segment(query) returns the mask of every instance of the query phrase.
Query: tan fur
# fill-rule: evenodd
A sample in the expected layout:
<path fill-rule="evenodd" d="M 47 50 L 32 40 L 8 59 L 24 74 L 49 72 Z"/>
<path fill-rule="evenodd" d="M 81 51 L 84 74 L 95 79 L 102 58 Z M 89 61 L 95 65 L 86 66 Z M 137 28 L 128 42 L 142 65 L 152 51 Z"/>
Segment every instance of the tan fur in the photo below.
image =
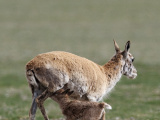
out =
<path fill-rule="evenodd" d="M 41 84 L 47 88 L 49 87 L 50 91 L 53 92 L 61 88 L 66 84 L 68 84 L 68 87 L 72 90 L 74 90 L 77 94 L 82 95 L 86 94 L 86 92 L 89 96 L 93 96 L 97 99 L 92 100 L 95 101 L 99 101 L 103 94 L 104 96 L 110 83 L 112 78 L 116 79 L 116 76 L 122 68 L 116 66 L 120 66 L 124 64 L 119 60 L 123 57 L 121 55 L 118 61 L 111 61 L 105 65 L 103 66 L 98 65 L 95 63 L 87 59 L 65 52 L 59 52 L 55 51 L 57 52 L 52 52 L 38 55 L 26 65 L 26 69 L 29 73 L 29 70 L 33 70 L 35 74 L 35 75 Z"/>
<path fill-rule="evenodd" d="M 35 94 L 33 101 L 34 104 L 35 102 L 35 98 L 40 94 L 41 90 L 42 92 L 47 89 L 50 92 L 55 92 L 60 89 L 65 87 L 65 89 L 69 89 L 75 93 L 70 97 L 77 99 L 93 101 L 99 101 L 107 94 L 108 94 L 120 79 L 123 74 L 129 77 L 130 78 L 134 78 L 137 76 L 137 72 L 133 65 L 132 61 L 132 57 L 133 57 L 128 51 L 130 47 L 130 41 L 126 42 L 125 51 L 121 52 L 116 42 L 115 43 L 115 47 L 116 53 L 109 62 L 102 66 L 95 63 L 87 59 L 67 52 L 57 51 L 41 54 L 37 56 L 27 63 L 26 68 L 26 75 L 33 94 L 34 96 L 35 90 L 40 91 L 39 94 Z M 35 111 L 31 113 L 35 114 Z M 129 61 L 131 62 L 126 62 Z M 34 116 L 33 119 L 34 120 Z"/>

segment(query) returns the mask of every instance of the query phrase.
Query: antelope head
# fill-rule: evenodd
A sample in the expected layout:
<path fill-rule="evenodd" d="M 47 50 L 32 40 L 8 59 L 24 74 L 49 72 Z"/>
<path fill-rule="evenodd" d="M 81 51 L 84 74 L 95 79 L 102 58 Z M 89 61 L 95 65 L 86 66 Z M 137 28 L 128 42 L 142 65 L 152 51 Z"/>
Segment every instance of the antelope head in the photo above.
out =
<path fill-rule="evenodd" d="M 135 58 L 133 56 L 129 51 L 130 47 L 130 41 L 127 42 L 125 46 L 125 50 L 123 51 L 121 51 L 117 43 L 116 42 L 115 40 L 114 42 L 116 53 L 117 54 L 121 54 L 123 57 L 122 61 L 123 59 L 124 62 L 122 72 L 122 74 L 126 76 L 131 79 L 135 79 L 137 75 L 137 71 L 133 64 Z"/>

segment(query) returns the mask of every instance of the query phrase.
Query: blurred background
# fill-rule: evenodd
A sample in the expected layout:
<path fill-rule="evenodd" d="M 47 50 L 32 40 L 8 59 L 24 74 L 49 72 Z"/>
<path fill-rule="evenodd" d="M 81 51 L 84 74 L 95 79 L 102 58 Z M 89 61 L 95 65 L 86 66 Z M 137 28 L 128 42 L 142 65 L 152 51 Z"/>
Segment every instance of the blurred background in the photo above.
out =
<path fill-rule="evenodd" d="M 160 67 L 160 56 L 159 58 L 160 44 L 160 1 L 154 0 L 150 1 L 150 0 L 102 0 L 52 0 L 45 1 L 41 0 L 13 0 L 15 1 L 7 0 L 1 0 L 0 3 L 0 120 L 28 120 L 28 112 L 30 108 L 32 97 L 25 75 L 25 64 L 35 56 L 38 54 L 53 51 L 67 51 L 89 59 L 101 65 L 105 64 L 113 56 L 115 52 L 113 44 L 113 39 L 115 39 L 123 51 L 125 44 L 129 39 L 131 42 L 131 47 L 130 51 L 135 57 L 135 65 L 138 71 L 138 77 L 134 80 L 130 80 L 123 77 L 112 92 L 107 99 L 103 100 L 112 105 L 112 110 L 106 113 L 106 120 L 158 120 L 160 117 Z M 48 99 L 45 103 L 45 107 L 47 111 L 48 116 L 53 119 L 60 118 L 64 118 L 57 104 L 51 100 Z M 38 109 L 36 116 L 37 120 L 44 120 L 39 110 Z"/>

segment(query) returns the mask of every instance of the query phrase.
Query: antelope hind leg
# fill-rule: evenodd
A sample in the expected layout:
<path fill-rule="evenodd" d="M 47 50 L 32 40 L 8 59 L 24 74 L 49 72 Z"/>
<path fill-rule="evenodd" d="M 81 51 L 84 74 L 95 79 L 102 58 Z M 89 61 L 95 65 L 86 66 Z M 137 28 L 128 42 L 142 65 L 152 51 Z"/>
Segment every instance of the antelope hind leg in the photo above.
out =
<path fill-rule="evenodd" d="M 33 98 L 32 103 L 29 114 L 29 119 L 31 120 L 35 120 L 35 116 L 37 108 L 36 98 L 43 92 L 39 90 L 37 89 L 36 89 L 33 94 Z"/>
<path fill-rule="evenodd" d="M 43 103 L 49 96 L 51 94 L 47 91 L 49 90 L 47 88 L 41 95 L 37 97 L 36 102 L 45 120 L 49 120 L 49 119 L 46 113 Z"/>

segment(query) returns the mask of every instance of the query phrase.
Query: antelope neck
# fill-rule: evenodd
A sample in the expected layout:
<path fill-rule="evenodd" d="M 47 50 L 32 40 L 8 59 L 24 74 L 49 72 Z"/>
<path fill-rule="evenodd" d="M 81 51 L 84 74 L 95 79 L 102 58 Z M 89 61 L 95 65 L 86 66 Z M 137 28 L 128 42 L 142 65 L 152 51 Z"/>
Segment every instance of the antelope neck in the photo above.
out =
<path fill-rule="evenodd" d="M 119 80 L 121 77 L 123 73 L 123 67 L 121 59 L 114 59 L 116 58 L 112 59 L 107 63 L 104 65 L 104 70 L 106 75 L 107 81 L 110 81 L 108 82 L 115 80 L 115 81 L 119 81 Z"/>

